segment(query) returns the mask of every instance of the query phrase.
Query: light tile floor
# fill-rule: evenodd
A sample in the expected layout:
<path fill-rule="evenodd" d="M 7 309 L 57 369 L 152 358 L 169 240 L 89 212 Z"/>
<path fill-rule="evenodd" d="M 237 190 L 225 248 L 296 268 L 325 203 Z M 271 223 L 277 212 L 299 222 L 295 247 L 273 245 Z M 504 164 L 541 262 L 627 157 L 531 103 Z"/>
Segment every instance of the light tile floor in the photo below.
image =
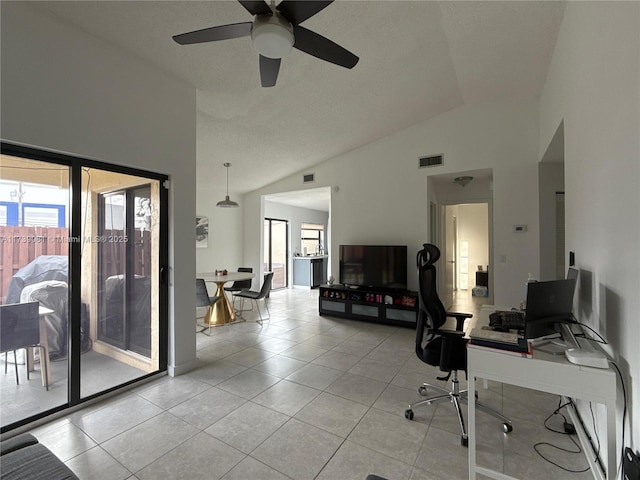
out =
<path fill-rule="evenodd" d="M 174 378 L 164 377 L 35 429 L 33 433 L 83 479 L 115 480 L 123 479 L 326 480 L 363 480 L 370 472 L 394 480 L 447 480 L 468 478 L 467 449 L 461 446 L 458 423 L 451 404 L 416 409 L 414 422 L 402 416 L 408 404 L 420 398 L 416 389 L 423 381 L 436 382 L 437 370 L 419 362 L 414 353 L 414 330 L 318 316 L 317 290 L 295 289 L 271 293 L 271 320 L 260 327 L 247 312 L 248 322 L 213 328 L 211 336 L 197 334 L 197 353 L 201 365 L 190 373 Z M 575 448 L 566 436 L 547 431 L 543 420 L 558 406 L 558 397 L 492 383 L 489 389 L 480 391 L 481 401 L 511 417 L 515 429 L 509 436 L 502 433 L 500 421 L 479 413 L 479 461 L 522 479 L 592 479 L 591 473 L 571 474 L 542 460 L 534 450 L 534 443 L 544 441 L 566 448 Z M 587 466 L 582 454 L 568 454 L 544 445 L 543 450 L 553 461 L 575 470 Z M 482 301 L 463 297 L 455 308 L 477 309 Z M 557 427 L 563 419 L 554 417 L 548 423 Z"/>

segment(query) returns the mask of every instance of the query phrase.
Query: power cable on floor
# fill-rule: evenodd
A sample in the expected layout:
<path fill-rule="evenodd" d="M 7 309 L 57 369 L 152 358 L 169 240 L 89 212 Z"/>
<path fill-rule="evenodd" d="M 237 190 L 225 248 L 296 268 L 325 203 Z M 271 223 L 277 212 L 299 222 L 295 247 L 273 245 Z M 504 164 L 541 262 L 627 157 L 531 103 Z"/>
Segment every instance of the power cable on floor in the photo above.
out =
<path fill-rule="evenodd" d="M 582 454 L 582 449 L 572 436 L 575 435 L 575 429 L 567 419 L 560 411 L 561 409 L 569 405 L 573 402 L 567 402 L 561 405 L 559 401 L 559 405 L 544 421 L 544 425 L 546 429 L 557 434 L 568 435 L 573 444 L 577 447 L 577 450 L 573 450 L 562 447 L 546 442 L 537 442 L 533 447 L 536 452 L 542 459 L 567 472 L 574 473 L 582 473 L 590 470 L 590 467 L 579 470 L 572 469 L 561 465 L 546 457 L 539 448 L 543 446 L 547 446 L 563 452 L 574 454 Z M 546 423 L 555 415 L 560 415 L 563 419 L 564 430 L 558 430 L 551 427 Z"/>

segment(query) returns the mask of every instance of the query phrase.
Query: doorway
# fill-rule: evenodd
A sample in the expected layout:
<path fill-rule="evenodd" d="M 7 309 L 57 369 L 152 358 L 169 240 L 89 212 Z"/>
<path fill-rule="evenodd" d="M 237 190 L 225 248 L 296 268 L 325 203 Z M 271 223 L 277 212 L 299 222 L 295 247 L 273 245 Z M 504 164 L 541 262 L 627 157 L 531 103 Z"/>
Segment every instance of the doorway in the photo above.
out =
<path fill-rule="evenodd" d="M 268 218 L 264 218 L 264 272 L 273 272 L 272 289 L 279 289 L 288 287 L 288 272 L 289 256 L 288 245 L 289 229 L 287 220 Z"/>
<path fill-rule="evenodd" d="M 445 261 L 445 285 L 446 297 L 450 305 L 481 303 L 489 296 L 488 274 L 489 264 L 489 202 L 443 205 L 443 212 L 445 225 L 443 242 L 444 250 L 442 256 Z"/>
<path fill-rule="evenodd" d="M 475 308 L 479 303 L 489 303 L 493 300 L 492 283 L 492 205 L 493 173 L 492 168 L 428 176 L 429 200 L 429 224 L 430 231 L 428 237 L 441 249 L 441 258 L 437 266 L 439 268 L 438 283 L 439 296 L 446 308 L 452 308 L 461 299 Z M 475 289 L 478 286 L 485 287 L 484 291 Z M 481 293 L 487 296 L 478 297 Z"/>

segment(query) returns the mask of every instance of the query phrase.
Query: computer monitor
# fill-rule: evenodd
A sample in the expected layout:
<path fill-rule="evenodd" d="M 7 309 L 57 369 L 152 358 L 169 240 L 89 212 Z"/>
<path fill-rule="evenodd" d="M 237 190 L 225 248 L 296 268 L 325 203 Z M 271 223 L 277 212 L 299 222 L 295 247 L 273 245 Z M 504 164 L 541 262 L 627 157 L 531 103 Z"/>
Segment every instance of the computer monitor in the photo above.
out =
<path fill-rule="evenodd" d="M 560 333 L 561 325 L 575 322 L 572 312 L 576 278 L 566 278 L 568 279 L 528 283 L 526 307 L 525 318 L 525 338 L 529 340 Z"/>

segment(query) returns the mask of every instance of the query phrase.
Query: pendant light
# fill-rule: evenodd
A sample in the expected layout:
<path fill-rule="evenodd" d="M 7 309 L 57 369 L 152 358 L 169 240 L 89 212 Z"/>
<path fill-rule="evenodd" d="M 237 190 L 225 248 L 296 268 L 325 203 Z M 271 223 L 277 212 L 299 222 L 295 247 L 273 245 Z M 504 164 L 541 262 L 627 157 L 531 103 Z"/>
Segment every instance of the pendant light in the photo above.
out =
<path fill-rule="evenodd" d="M 228 169 L 231 165 L 231 163 L 226 162 L 228 163 L 224 163 L 225 168 L 227 169 L 226 180 L 226 187 L 227 185 L 226 191 L 226 195 L 225 200 L 221 201 L 218 202 L 216 206 L 218 207 L 227 208 L 235 208 L 239 207 L 239 204 L 231 200 L 230 200 L 228 192 Z"/>

